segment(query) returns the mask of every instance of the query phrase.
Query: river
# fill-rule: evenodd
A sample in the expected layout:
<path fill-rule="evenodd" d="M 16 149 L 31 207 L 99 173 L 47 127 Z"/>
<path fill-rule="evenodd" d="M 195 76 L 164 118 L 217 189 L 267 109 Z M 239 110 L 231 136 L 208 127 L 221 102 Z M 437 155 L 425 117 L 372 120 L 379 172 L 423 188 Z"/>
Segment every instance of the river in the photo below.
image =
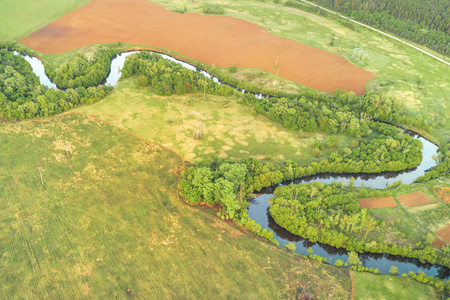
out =
<path fill-rule="evenodd" d="M 432 158 L 437 155 L 437 146 L 417 134 L 409 132 L 414 138 L 420 140 L 423 145 L 423 160 L 417 168 L 400 172 L 387 172 L 380 174 L 323 174 L 283 183 L 284 184 L 316 182 L 327 183 L 349 181 L 352 176 L 356 179 L 354 186 L 363 186 L 380 189 L 401 179 L 403 184 L 410 184 L 427 170 L 436 165 L 436 161 Z M 269 201 L 273 196 L 274 186 L 263 190 L 260 196 L 253 198 L 249 207 L 248 213 L 250 217 L 259 223 L 262 227 L 274 232 L 274 237 L 282 247 L 287 243 L 292 242 L 296 243 L 296 252 L 306 256 L 308 247 L 312 247 L 315 254 L 325 257 L 332 263 L 337 259 L 347 261 L 348 257 L 345 250 L 318 243 L 312 243 L 307 240 L 293 234 L 276 224 L 269 214 Z M 391 266 L 398 266 L 399 274 L 411 271 L 422 271 L 429 275 L 437 276 L 443 279 L 450 279 L 450 269 L 440 265 L 422 264 L 418 260 L 383 254 L 362 253 L 359 257 L 365 267 L 379 268 L 381 273 L 388 274 Z M 118 83 L 126 57 L 140 51 L 130 51 L 116 55 L 111 61 L 111 71 L 103 82 L 110 87 Z M 19 54 L 31 64 L 34 73 L 39 77 L 40 83 L 50 88 L 57 88 L 55 84 L 49 79 L 45 72 L 45 67 L 39 59 L 25 54 Z M 165 54 L 159 54 L 164 58 L 175 62 L 192 71 L 197 71 L 196 67 Z M 200 70 L 203 75 L 217 83 L 222 84 L 217 78 L 204 71 Z M 268 96 L 260 94 L 254 94 L 259 98 Z M 15 55 L 19 53 L 14 50 Z"/>

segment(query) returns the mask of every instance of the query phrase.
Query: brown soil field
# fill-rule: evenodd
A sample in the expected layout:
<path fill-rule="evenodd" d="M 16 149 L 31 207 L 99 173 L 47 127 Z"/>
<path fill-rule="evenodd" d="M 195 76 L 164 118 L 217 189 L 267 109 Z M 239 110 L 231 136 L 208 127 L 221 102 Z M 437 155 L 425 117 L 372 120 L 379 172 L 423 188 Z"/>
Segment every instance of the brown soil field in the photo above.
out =
<path fill-rule="evenodd" d="M 361 199 L 360 198 L 359 203 L 362 208 L 390 208 L 395 207 L 398 205 L 397 204 L 393 197 L 377 197 L 375 198 L 367 198 Z"/>
<path fill-rule="evenodd" d="M 436 239 L 432 242 L 432 246 L 438 249 L 441 249 L 445 244 L 446 246 L 446 242 L 445 242 L 438 238 L 434 238 Z"/>
<path fill-rule="evenodd" d="M 427 204 L 431 203 L 431 201 L 423 192 L 419 191 L 418 192 L 414 192 L 406 195 L 398 196 L 398 198 L 401 204 L 408 207 L 413 206 L 418 206 Z"/>
<path fill-rule="evenodd" d="M 19 41 L 30 48 L 45 53 L 59 53 L 93 44 L 118 42 L 156 47 L 171 50 L 209 65 L 223 68 L 234 66 L 260 69 L 277 74 L 276 64 L 280 76 L 309 87 L 331 93 L 338 89 L 353 91 L 357 94 L 364 94 L 366 82 L 377 76 L 348 62 L 344 58 L 301 43 L 274 35 L 259 26 L 243 20 L 224 16 L 210 16 L 190 13 L 186 14 L 178 14 L 146 0 L 95 0 L 53 22 Z"/>
<path fill-rule="evenodd" d="M 435 232 L 440 238 L 448 243 L 450 243 L 450 225 L 449 225 Z"/>

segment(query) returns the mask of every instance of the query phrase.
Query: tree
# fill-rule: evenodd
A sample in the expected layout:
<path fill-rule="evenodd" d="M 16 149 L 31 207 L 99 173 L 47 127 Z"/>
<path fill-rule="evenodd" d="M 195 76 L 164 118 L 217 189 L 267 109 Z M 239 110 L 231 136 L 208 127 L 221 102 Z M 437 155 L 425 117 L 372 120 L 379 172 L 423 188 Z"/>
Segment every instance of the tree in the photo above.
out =
<path fill-rule="evenodd" d="M 351 265 L 362 265 L 362 264 L 358 256 L 357 252 L 353 251 L 350 251 L 348 254 L 348 263 Z"/>
<path fill-rule="evenodd" d="M 136 80 L 138 85 L 141 86 L 148 86 L 149 82 L 147 76 L 143 75 L 139 75 Z"/>
<path fill-rule="evenodd" d="M 399 272 L 398 268 L 395 266 L 391 266 L 389 273 L 392 275 L 397 275 Z"/>

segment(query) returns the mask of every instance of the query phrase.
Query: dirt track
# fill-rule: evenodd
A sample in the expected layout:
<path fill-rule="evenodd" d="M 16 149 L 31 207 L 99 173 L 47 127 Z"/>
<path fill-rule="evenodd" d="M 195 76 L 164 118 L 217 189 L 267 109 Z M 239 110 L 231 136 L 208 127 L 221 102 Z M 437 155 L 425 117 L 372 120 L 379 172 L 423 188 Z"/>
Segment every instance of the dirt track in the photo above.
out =
<path fill-rule="evenodd" d="M 390 208 L 395 207 L 398 205 L 397 204 L 393 197 L 378 197 L 376 198 L 369 198 L 361 199 L 360 198 L 359 203 L 362 208 Z"/>
<path fill-rule="evenodd" d="M 351 64 L 343 58 L 319 49 L 284 38 L 273 35 L 258 26 L 243 20 L 229 17 L 194 14 L 178 14 L 145 0 L 95 0 L 24 38 L 20 42 L 33 49 L 46 53 L 59 53 L 93 44 L 118 42 L 159 47 L 174 51 L 209 65 L 220 67 L 243 67 L 256 68 L 276 74 L 275 64 L 278 56 L 279 75 L 306 86 L 332 93 L 337 89 L 351 90 L 358 94 L 364 94 L 366 81 L 373 79 L 375 75 Z"/>

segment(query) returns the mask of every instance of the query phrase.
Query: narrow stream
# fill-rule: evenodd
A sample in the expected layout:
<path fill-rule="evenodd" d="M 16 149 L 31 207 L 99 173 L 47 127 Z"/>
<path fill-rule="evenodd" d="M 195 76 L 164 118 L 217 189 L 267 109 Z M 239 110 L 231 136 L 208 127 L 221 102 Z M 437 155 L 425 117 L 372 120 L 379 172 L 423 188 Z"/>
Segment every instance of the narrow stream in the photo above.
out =
<path fill-rule="evenodd" d="M 400 172 L 387 172 L 379 174 L 323 174 L 284 183 L 283 184 L 303 183 L 314 182 L 327 183 L 349 181 L 352 176 L 356 179 L 354 186 L 363 186 L 381 189 L 397 181 L 401 180 L 403 184 L 410 184 L 427 170 L 436 165 L 436 161 L 432 157 L 437 154 L 437 146 L 415 133 L 411 133 L 415 139 L 421 140 L 423 147 L 423 160 L 417 168 Z M 274 186 L 263 190 L 261 195 L 252 199 L 249 208 L 248 213 L 251 218 L 260 223 L 262 227 L 273 231 L 275 239 L 279 242 L 281 247 L 290 242 L 294 242 L 296 246 L 296 252 L 306 256 L 308 247 L 312 247 L 315 254 L 326 257 L 331 264 L 337 259 L 348 260 L 347 251 L 318 243 L 314 243 L 293 234 L 276 224 L 269 214 L 269 201 L 273 196 Z M 384 274 L 388 274 L 391 266 L 397 266 L 401 274 L 410 271 L 422 271 L 429 275 L 437 276 L 443 279 L 450 279 L 450 269 L 443 266 L 428 264 L 422 264 L 418 260 L 383 254 L 365 253 L 358 255 L 364 266 L 377 268 Z M 121 75 L 121 71 L 127 56 L 140 51 L 123 52 L 111 59 L 111 71 L 103 82 L 110 87 L 116 85 Z M 33 71 L 39 78 L 41 83 L 50 88 L 57 88 L 55 84 L 47 77 L 44 66 L 38 58 L 29 56 L 25 54 L 19 54 L 31 64 Z M 158 53 L 164 58 L 177 63 L 190 70 L 197 71 L 196 67 L 167 55 Z M 217 78 L 204 71 L 200 70 L 203 75 L 217 83 L 222 84 Z M 261 94 L 254 94 L 257 98 L 268 97 Z M 13 51 L 16 55 L 20 53 Z"/>

